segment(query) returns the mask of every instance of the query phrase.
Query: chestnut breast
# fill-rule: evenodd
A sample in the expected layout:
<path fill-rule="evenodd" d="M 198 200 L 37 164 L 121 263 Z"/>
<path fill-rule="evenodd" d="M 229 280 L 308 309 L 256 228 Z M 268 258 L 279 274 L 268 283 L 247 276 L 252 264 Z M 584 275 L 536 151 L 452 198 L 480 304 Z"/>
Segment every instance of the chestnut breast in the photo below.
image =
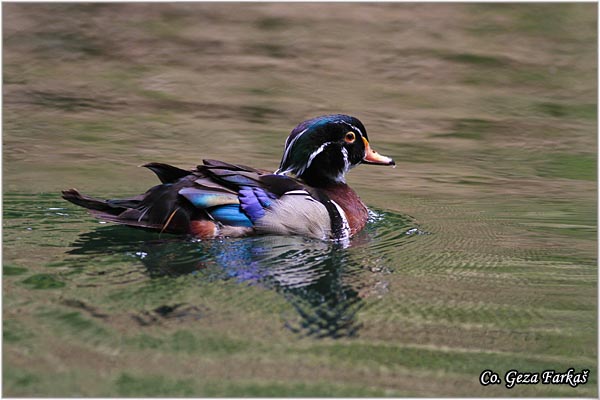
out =
<path fill-rule="evenodd" d="M 365 204 L 361 200 L 359 196 L 347 184 L 341 183 L 321 189 L 328 197 L 340 206 L 345 213 L 351 230 L 351 236 L 363 229 L 367 222 L 368 218 L 368 210 Z"/>

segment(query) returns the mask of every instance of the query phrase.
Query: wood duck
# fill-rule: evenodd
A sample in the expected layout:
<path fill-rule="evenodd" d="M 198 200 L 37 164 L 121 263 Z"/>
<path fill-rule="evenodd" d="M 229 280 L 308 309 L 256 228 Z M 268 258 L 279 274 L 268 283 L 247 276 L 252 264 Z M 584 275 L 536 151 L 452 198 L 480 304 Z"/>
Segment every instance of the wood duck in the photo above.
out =
<path fill-rule="evenodd" d="M 189 234 L 200 238 L 235 237 L 258 234 L 302 235 L 323 240 L 347 239 L 364 228 L 368 218 L 368 210 L 357 194 L 345 183 L 345 174 L 358 164 L 396 165 L 392 159 L 379 154 L 370 147 L 366 129 L 358 119 L 347 115 L 336 114 L 317 117 L 303 122 L 293 129 L 286 141 L 283 156 L 278 170 L 274 172 L 213 160 L 206 160 L 194 170 L 186 170 L 162 163 L 151 163 L 144 165 L 155 173 L 162 183 L 137 196 L 124 199 L 100 200 L 81 194 L 74 188 L 62 192 L 63 198 L 75 204 L 87 208 L 92 215 L 100 219 L 130 226 L 178 234 Z"/>

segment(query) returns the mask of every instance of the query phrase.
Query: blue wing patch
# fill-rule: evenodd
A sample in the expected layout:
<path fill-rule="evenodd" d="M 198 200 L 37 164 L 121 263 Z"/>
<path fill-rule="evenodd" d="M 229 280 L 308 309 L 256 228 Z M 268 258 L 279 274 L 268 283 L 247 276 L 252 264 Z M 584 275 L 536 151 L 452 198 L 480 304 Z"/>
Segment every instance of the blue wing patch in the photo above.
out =
<path fill-rule="evenodd" d="M 194 205 L 199 208 L 206 208 L 231 204 L 239 204 L 238 196 L 230 193 L 209 191 L 195 188 L 183 188 L 178 193 L 184 197 Z"/>
<path fill-rule="evenodd" d="M 207 211 L 216 220 L 220 222 L 225 225 L 235 226 L 242 227 L 252 227 L 253 223 L 240 208 L 240 206 L 236 204 L 229 205 L 219 206 Z"/>
<path fill-rule="evenodd" d="M 178 193 L 184 197 L 196 207 L 205 209 L 212 216 L 214 220 L 218 221 L 225 225 L 244 227 L 253 227 L 253 222 L 261 218 L 265 215 L 265 208 L 272 206 L 272 201 L 276 196 L 258 187 L 245 186 L 241 186 L 238 194 L 213 191 L 207 191 L 206 189 L 190 188 L 181 189 Z"/>

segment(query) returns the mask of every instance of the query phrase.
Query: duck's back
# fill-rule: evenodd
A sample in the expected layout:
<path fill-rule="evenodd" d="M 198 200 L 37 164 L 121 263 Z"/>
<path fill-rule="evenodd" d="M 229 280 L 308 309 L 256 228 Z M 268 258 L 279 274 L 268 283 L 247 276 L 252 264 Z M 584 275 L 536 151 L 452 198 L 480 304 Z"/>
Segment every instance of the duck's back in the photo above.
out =
<path fill-rule="evenodd" d="M 162 183 L 151 188 L 144 194 L 125 199 L 101 200 L 83 195 L 74 189 L 63 192 L 63 198 L 88 209 L 97 218 L 130 226 L 179 234 L 190 234 L 203 238 L 222 236 L 243 236 L 253 234 L 269 234 L 302 235 L 319 239 L 327 239 L 348 236 L 337 206 L 332 203 L 324 192 L 308 187 L 296 179 L 245 166 L 205 159 L 203 164 L 192 170 L 185 170 L 165 164 L 153 163 L 144 166 L 154 171 Z"/>

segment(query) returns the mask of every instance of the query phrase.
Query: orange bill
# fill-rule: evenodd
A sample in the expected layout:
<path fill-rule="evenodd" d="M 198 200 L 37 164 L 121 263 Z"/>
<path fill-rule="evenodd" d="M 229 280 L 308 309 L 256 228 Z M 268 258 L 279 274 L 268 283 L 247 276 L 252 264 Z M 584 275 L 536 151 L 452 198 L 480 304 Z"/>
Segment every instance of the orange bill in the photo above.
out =
<path fill-rule="evenodd" d="M 368 141 L 363 137 L 362 139 L 364 143 L 365 147 L 365 155 L 363 159 L 363 163 L 367 164 L 386 165 L 390 165 L 394 166 L 395 164 L 394 160 L 391 158 L 380 154 L 371 148 Z"/>

